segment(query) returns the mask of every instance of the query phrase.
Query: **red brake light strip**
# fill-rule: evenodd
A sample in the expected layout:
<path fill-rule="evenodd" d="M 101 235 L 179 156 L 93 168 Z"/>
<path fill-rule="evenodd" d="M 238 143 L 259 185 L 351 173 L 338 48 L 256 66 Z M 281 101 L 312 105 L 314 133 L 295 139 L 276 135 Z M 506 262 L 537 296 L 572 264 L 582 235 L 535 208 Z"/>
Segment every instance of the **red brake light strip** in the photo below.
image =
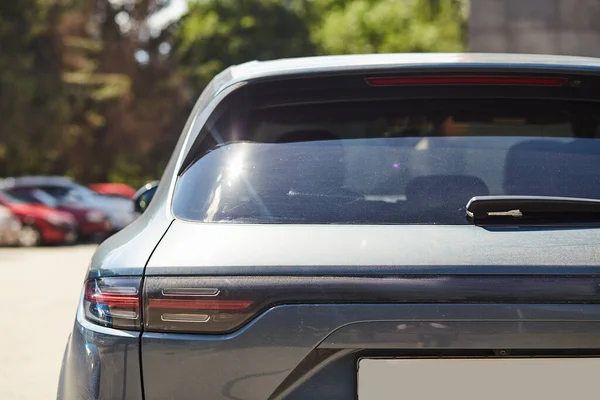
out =
<path fill-rule="evenodd" d="M 158 309 L 201 310 L 242 310 L 246 309 L 252 305 L 253 301 L 235 300 L 200 300 L 166 299 L 148 299 L 148 307 Z"/>
<path fill-rule="evenodd" d="M 95 293 L 93 294 L 86 294 L 86 299 L 91 302 L 96 303 L 106 304 L 110 306 L 123 307 L 139 307 L 139 297 L 136 295 L 123 295 L 113 294 Z"/>
<path fill-rule="evenodd" d="M 432 85 L 496 85 L 519 86 L 552 86 L 554 87 L 561 86 L 567 82 L 567 78 L 547 77 L 506 76 L 417 76 L 395 77 L 370 77 L 365 79 L 368 84 L 373 86 Z"/>

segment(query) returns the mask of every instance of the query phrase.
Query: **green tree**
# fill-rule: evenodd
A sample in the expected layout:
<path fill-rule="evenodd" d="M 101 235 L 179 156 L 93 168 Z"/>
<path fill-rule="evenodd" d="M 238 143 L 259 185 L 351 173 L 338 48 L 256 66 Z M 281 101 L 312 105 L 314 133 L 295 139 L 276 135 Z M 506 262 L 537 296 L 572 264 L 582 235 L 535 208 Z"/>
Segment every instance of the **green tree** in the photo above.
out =
<path fill-rule="evenodd" d="M 169 4 L 170 0 L 20 0 L 0 2 L 0 139 L 0 176 L 39 173 L 67 174 L 83 182 L 112 180 L 138 185 L 159 175 L 172 150 L 192 104 L 210 79 L 223 68 L 248 61 L 322 54 L 423 51 L 458 51 L 464 48 L 465 0 L 196 0 L 190 2 L 188 14 L 182 19 L 157 28 L 149 25 L 150 18 Z"/>
<path fill-rule="evenodd" d="M 334 0 L 326 0 L 319 11 L 324 15 L 322 21 L 313 29 L 313 39 L 323 54 L 368 53 L 416 52 L 451 52 L 465 50 L 465 2 L 460 0 L 356 0 L 352 1 Z"/>
<path fill-rule="evenodd" d="M 179 113 L 182 108 L 180 80 L 173 78 L 176 74 L 168 55 L 170 33 L 169 26 L 154 28 L 147 25 L 148 18 L 168 3 L 157 0 L 123 0 L 103 3 L 74 2 L 62 22 L 66 46 L 64 78 L 70 90 L 70 102 L 73 113 L 63 144 L 64 163 L 60 170 L 84 182 L 115 181 L 138 185 L 159 175 L 175 140 L 183 123 Z"/>
<path fill-rule="evenodd" d="M 62 79 L 62 62 L 60 56 L 61 43 L 58 39 L 56 28 L 61 16 L 61 10 L 58 4 L 49 0 L 0 1 L 0 48 L 2 53 L 0 63 L 0 176 L 21 173 L 37 173 L 50 171 L 57 155 L 53 150 L 59 141 L 64 125 L 69 118 L 65 89 Z"/>
<path fill-rule="evenodd" d="M 205 1 L 192 3 L 186 17 L 181 22 L 175 40 L 174 46 L 178 63 L 182 66 L 184 73 L 191 78 L 193 89 L 192 95 L 196 96 L 214 75 L 226 67 L 248 61 L 311 55 L 315 54 L 315 48 L 311 40 L 307 24 L 300 12 L 305 9 L 301 3 L 282 0 L 207 0 Z"/>

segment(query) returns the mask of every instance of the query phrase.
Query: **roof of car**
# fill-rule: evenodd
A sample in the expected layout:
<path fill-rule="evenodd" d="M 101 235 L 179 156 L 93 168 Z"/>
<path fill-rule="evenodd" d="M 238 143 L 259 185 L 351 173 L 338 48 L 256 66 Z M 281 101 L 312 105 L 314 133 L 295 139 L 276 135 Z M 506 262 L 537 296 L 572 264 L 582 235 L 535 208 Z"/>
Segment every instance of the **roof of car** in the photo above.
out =
<path fill-rule="evenodd" d="M 41 175 L 39 176 L 22 176 L 14 178 L 7 178 L 2 181 L 0 187 L 4 187 L 6 188 L 18 186 L 40 186 L 44 185 L 57 186 L 74 186 L 75 184 L 70 178 L 62 176 L 47 176 Z"/>
<path fill-rule="evenodd" d="M 593 70 L 600 72 L 600 58 L 580 57 L 556 55 L 474 53 L 404 53 L 400 54 L 377 54 L 326 56 L 282 59 L 269 61 L 253 61 L 234 66 L 228 69 L 233 80 L 245 80 L 271 76 L 305 74 L 349 71 L 386 69 L 399 67 L 458 67 L 479 66 L 516 68 L 523 67 L 540 69 Z"/>

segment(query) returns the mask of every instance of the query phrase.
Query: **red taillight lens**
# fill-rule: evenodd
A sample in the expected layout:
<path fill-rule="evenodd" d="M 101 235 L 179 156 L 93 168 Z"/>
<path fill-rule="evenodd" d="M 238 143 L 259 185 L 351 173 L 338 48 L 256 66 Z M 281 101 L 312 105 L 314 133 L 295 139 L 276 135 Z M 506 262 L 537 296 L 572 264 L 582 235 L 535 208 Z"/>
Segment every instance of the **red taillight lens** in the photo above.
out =
<path fill-rule="evenodd" d="M 85 291 L 83 303 L 86 319 L 94 323 L 108 327 L 132 330 L 139 330 L 141 325 L 140 304 L 140 286 L 141 278 L 123 277 L 117 277 L 113 278 L 100 278 L 88 280 L 85 285 Z"/>
<path fill-rule="evenodd" d="M 222 300 L 202 300 L 180 299 L 149 299 L 147 303 L 148 308 L 153 309 L 189 310 L 192 309 L 223 311 L 221 310 L 243 310 L 249 308 L 253 303 L 250 301 Z"/>
<path fill-rule="evenodd" d="M 171 331 L 195 333 L 225 333 L 233 331 L 251 319 L 259 309 L 259 300 L 264 295 L 253 288 L 237 285 L 233 287 L 223 280 L 190 278 L 161 278 L 147 277 L 144 292 L 144 329 L 150 331 Z"/>
<path fill-rule="evenodd" d="M 389 86 L 432 85 L 495 85 L 518 86 L 561 86 L 567 82 L 567 78 L 547 77 L 509 76 L 457 76 L 450 75 L 446 76 L 418 76 L 370 77 L 365 79 L 368 84 L 372 86 Z"/>

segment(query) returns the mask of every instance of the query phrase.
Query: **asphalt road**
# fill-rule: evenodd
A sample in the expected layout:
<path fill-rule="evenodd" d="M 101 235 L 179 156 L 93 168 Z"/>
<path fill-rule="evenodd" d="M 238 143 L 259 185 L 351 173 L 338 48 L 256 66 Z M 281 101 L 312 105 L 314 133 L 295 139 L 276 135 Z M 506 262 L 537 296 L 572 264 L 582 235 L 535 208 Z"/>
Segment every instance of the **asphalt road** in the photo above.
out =
<path fill-rule="evenodd" d="M 62 356 L 73 321 L 80 292 L 88 263 L 95 249 L 94 244 L 70 247 L 51 247 L 30 249 L 0 248 L 0 268 L 2 279 L 0 289 L 0 399 L 7 400 L 17 399 L 21 400 L 32 399 L 40 400 L 56 398 L 56 391 Z"/>

